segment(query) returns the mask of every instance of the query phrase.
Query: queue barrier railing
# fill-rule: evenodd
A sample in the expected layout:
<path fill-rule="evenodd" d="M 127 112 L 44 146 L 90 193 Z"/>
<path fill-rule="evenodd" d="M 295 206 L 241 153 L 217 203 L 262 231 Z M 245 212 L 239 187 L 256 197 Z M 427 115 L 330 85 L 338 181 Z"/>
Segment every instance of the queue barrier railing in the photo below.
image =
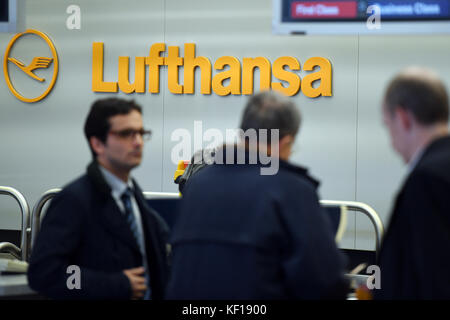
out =
<path fill-rule="evenodd" d="M 384 227 L 382 222 L 379 216 L 373 208 L 366 204 L 361 202 L 350 201 L 330 200 L 320 200 L 321 206 L 326 207 L 333 207 L 340 208 L 342 212 L 355 211 L 360 212 L 367 216 L 371 221 L 375 231 L 375 249 L 377 256 L 381 246 L 382 239 L 384 232 Z M 177 193 L 155 192 L 144 192 L 144 196 L 148 199 L 167 198 L 179 198 L 181 194 Z M 339 234 L 338 239 L 342 238 L 344 230 L 340 229 L 338 231 Z"/>
<path fill-rule="evenodd" d="M 61 190 L 60 188 L 55 188 L 47 191 L 43 194 L 41 196 L 33 208 L 31 215 L 31 230 L 30 253 L 32 248 L 33 247 L 36 240 L 37 235 L 40 229 L 41 216 L 43 208 L 48 201 L 58 194 Z"/>
<path fill-rule="evenodd" d="M 26 261 L 28 256 L 28 243 L 29 223 L 30 211 L 28 203 L 23 195 L 17 190 L 11 187 L 5 186 L 0 186 L 0 194 L 10 196 L 16 200 L 20 207 L 21 213 L 21 228 L 20 243 L 20 247 L 18 247 L 14 244 L 9 242 L 0 242 L 0 253 L 8 253 L 12 255 L 19 260 Z"/>
<path fill-rule="evenodd" d="M 374 228 L 375 234 L 375 247 L 376 255 L 378 258 L 378 254 L 381 247 L 381 244 L 384 232 L 384 227 L 382 221 L 379 216 L 373 208 L 366 204 L 361 202 L 350 201 L 330 200 L 320 200 L 320 204 L 325 207 L 330 207 L 341 206 L 345 207 L 349 211 L 353 211 L 360 212 L 367 216 L 370 220 Z"/>
<path fill-rule="evenodd" d="M 375 242 L 375 249 L 377 257 L 380 249 L 384 230 L 383 224 L 375 210 L 365 203 L 350 201 L 328 200 L 320 200 L 320 204 L 324 207 L 337 207 L 341 208 L 345 207 L 347 210 L 360 212 L 366 215 L 372 223 L 374 228 L 376 237 Z M 61 189 L 54 188 L 47 191 L 42 195 L 32 210 L 31 219 L 31 247 L 33 246 L 40 228 L 40 223 L 43 206 L 56 195 Z M 146 199 L 175 199 L 180 198 L 180 193 L 154 192 L 143 192 Z"/>

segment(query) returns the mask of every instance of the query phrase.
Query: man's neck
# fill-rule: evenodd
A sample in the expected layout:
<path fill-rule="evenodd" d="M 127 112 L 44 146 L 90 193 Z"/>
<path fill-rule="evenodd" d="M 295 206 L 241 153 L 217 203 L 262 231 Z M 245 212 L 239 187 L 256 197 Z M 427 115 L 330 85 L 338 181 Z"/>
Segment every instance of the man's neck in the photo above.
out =
<path fill-rule="evenodd" d="M 281 154 L 277 151 L 279 150 L 274 148 L 273 152 L 270 145 L 267 145 L 262 143 L 258 144 L 255 146 L 246 144 L 242 142 L 241 142 L 236 146 L 243 148 L 249 152 L 252 152 L 259 153 L 259 155 L 263 155 L 265 156 L 281 158 Z"/>
<path fill-rule="evenodd" d="M 412 158 L 426 148 L 430 143 L 439 138 L 448 135 L 448 129 L 447 124 L 437 124 L 432 126 L 427 127 L 423 127 L 416 131 L 416 132 L 412 138 L 413 143 L 410 151 L 408 163 L 412 160 Z"/>
<path fill-rule="evenodd" d="M 129 176 L 130 172 L 128 171 L 123 170 L 119 170 L 116 168 L 115 168 L 108 163 L 99 159 L 97 159 L 98 163 L 104 168 L 117 177 L 124 182 L 127 183 L 129 179 Z"/>

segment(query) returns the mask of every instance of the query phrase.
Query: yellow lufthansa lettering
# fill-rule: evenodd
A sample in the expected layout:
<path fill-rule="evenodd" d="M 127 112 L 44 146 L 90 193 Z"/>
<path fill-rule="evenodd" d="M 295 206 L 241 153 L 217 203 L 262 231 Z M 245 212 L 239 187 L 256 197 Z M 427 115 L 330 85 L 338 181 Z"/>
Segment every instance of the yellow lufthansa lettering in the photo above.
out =
<path fill-rule="evenodd" d="M 129 81 L 129 57 L 119 57 L 119 78 L 118 84 L 120 89 L 125 93 L 131 93 L 136 92 L 141 93 L 145 92 L 145 65 L 146 57 L 136 57 L 135 62 L 135 79 L 133 85 Z"/>
<path fill-rule="evenodd" d="M 217 94 L 221 96 L 225 96 L 230 94 L 237 95 L 241 95 L 241 66 L 239 61 L 237 58 L 229 56 L 225 56 L 217 59 L 214 65 L 214 69 L 223 71 L 216 74 L 212 80 L 212 85 L 213 91 Z M 229 85 L 225 86 L 224 87 L 223 82 L 229 78 Z M 229 66 L 229 70 L 224 70 L 226 65 Z"/>
<path fill-rule="evenodd" d="M 156 43 L 152 45 L 148 57 L 135 57 L 135 64 L 134 81 L 129 80 L 130 70 L 130 57 L 118 57 L 118 82 L 104 82 L 104 60 L 103 43 L 93 43 L 93 50 L 92 89 L 96 92 L 117 92 L 118 88 L 125 93 L 144 93 L 148 82 L 148 93 L 160 93 L 160 73 L 163 66 L 167 67 L 168 80 L 167 85 L 170 92 L 176 94 L 193 94 L 198 91 L 202 94 L 211 94 L 212 91 L 219 96 L 250 94 L 254 93 L 255 70 L 259 71 L 259 90 L 266 90 L 271 88 L 288 96 L 296 95 L 300 90 L 305 96 L 313 98 L 320 96 L 332 96 L 332 68 L 331 63 L 328 59 L 321 57 L 314 57 L 307 60 L 304 65 L 303 70 L 309 72 L 302 79 L 296 72 L 300 71 L 300 62 L 295 58 L 290 56 L 278 57 L 273 64 L 265 57 L 243 58 L 242 63 L 235 57 L 229 56 L 219 57 L 213 65 L 208 58 L 196 55 L 196 44 L 187 42 L 184 46 L 184 57 L 180 55 L 180 48 L 176 46 L 168 46 L 167 57 L 163 57 L 167 47 L 165 43 Z M 200 68 L 200 89 L 195 90 L 195 72 Z M 183 72 L 183 83 L 180 83 L 180 71 L 181 67 Z M 148 66 L 148 81 L 146 81 L 146 66 Z M 272 77 L 278 80 L 272 81 Z"/>
<path fill-rule="evenodd" d="M 164 66 L 164 58 L 159 55 L 165 51 L 165 43 L 156 43 L 151 46 L 149 55 L 146 59 L 146 63 L 149 68 L 149 92 L 154 93 L 158 93 L 160 84 L 160 66 Z"/>
<path fill-rule="evenodd" d="M 183 86 L 179 84 L 179 67 L 183 65 L 183 58 L 179 57 L 179 47 L 175 46 L 168 46 L 168 56 L 165 60 L 165 63 L 168 67 L 168 87 L 171 92 L 175 94 L 183 94 Z"/>
<path fill-rule="evenodd" d="M 320 96 L 332 96 L 331 85 L 332 78 L 331 71 L 331 64 L 329 60 L 321 57 L 314 57 L 307 60 L 304 65 L 304 70 L 308 71 L 312 71 L 316 66 L 320 67 L 320 70 L 313 73 L 308 74 L 303 78 L 302 83 L 301 89 L 303 93 L 307 96 L 313 98 Z M 316 88 L 313 87 L 313 83 L 320 80 L 320 85 Z"/>
<path fill-rule="evenodd" d="M 280 80 L 285 81 L 289 84 L 286 88 L 283 84 L 279 82 L 272 82 L 272 89 L 284 94 L 287 96 L 292 96 L 297 94 L 300 89 L 301 82 L 300 78 L 296 73 L 290 72 L 284 69 L 285 66 L 289 67 L 292 70 L 300 70 L 300 64 L 296 58 L 292 57 L 280 57 L 274 61 L 273 66 L 273 76 Z"/>
<path fill-rule="evenodd" d="M 253 94 L 254 80 L 254 72 L 255 68 L 259 68 L 260 84 L 260 89 L 261 91 L 269 89 L 271 85 L 271 68 L 270 61 L 266 58 L 260 57 L 255 58 L 243 58 L 243 78 L 242 93 L 248 95 Z"/>
<path fill-rule="evenodd" d="M 194 89 L 195 69 L 196 67 L 200 68 L 201 72 L 201 88 L 200 92 L 203 94 L 211 94 L 211 73 L 212 75 L 211 64 L 208 58 L 202 57 L 196 57 L 195 52 L 195 44 L 189 43 L 184 45 L 184 93 L 190 94 L 194 94 Z"/>
<path fill-rule="evenodd" d="M 93 43 L 92 71 L 92 90 L 96 92 L 118 92 L 117 86 L 117 82 L 104 82 L 103 80 L 104 56 L 103 43 Z"/>

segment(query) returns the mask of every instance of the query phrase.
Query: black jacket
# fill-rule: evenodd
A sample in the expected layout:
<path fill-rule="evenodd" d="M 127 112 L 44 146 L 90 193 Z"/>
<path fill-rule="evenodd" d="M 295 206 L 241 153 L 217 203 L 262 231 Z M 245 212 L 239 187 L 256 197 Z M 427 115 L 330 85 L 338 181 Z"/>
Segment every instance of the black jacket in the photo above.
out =
<path fill-rule="evenodd" d="M 320 207 L 316 189 L 318 183 L 307 175 L 305 170 L 281 161 L 277 175 L 260 175 L 261 164 L 210 165 L 200 171 L 187 182 L 181 206 L 181 211 L 171 237 L 172 247 L 172 272 L 167 291 L 167 299 L 294 299 L 345 298 L 347 285 L 343 277 L 343 259 L 336 247 L 330 226 Z"/>
<path fill-rule="evenodd" d="M 374 290 L 375 298 L 380 299 L 450 299 L 450 137 L 444 137 L 436 140 L 427 147 L 416 166 L 407 178 L 396 200 L 388 228 L 383 241 L 378 264 L 381 271 L 381 290 Z"/>
<path fill-rule="evenodd" d="M 143 266 L 142 256 L 130 228 L 112 196 L 110 188 L 105 181 L 96 162 L 89 165 L 87 173 L 64 188 L 52 201 L 42 222 L 41 229 L 33 249 L 28 272 L 28 280 L 31 288 L 53 299 L 127 299 L 131 297 L 131 290 L 128 278 L 123 274 L 123 270 Z M 166 249 L 167 227 L 158 214 L 147 206 L 141 190 L 134 180 L 135 197 L 141 213 L 151 281 L 152 297 L 156 299 L 162 299 L 167 276 L 167 262 Z M 69 290 L 66 283 L 69 276 L 66 269 L 70 265 L 78 265 L 81 270 L 81 289 Z"/>

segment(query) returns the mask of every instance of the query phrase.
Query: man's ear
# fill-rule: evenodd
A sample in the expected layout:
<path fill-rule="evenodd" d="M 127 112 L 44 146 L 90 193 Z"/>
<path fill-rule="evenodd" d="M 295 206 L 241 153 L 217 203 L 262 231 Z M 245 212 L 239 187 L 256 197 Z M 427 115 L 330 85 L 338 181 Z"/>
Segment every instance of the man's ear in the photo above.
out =
<path fill-rule="evenodd" d="M 290 145 L 294 142 L 294 138 L 290 135 L 288 135 L 284 136 L 282 139 L 281 138 L 279 143 L 280 149 Z"/>
<path fill-rule="evenodd" d="M 399 107 L 395 109 L 395 115 L 403 128 L 407 130 L 410 130 L 414 123 L 414 118 L 411 112 L 402 107 Z"/>
<path fill-rule="evenodd" d="M 97 155 L 97 156 L 102 155 L 105 149 L 105 145 L 101 140 L 94 136 L 91 136 L 89 140 L 90 145 Z"/>
<path fill-rule="evenodd" d="M 294 142 L 294 137 L 290 135 L 287 135 L 285 136 L 279 140 L 279 158 L 287 161 L 290 156 L 292 152 L 292 146 Z"/>

